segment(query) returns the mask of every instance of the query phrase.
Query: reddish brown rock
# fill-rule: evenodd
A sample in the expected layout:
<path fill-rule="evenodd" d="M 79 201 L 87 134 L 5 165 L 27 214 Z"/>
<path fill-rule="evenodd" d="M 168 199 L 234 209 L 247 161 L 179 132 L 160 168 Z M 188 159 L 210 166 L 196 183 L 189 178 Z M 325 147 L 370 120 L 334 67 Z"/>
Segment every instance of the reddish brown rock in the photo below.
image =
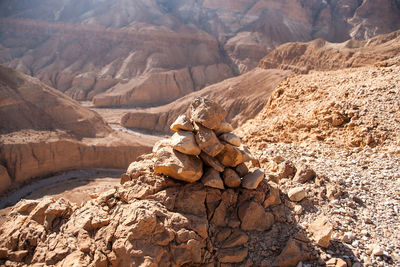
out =
<path fill-rule="evenodd" d="M 207 154 L 203 152 L 201 152 L 200 155 L 200 157 L 204 163 L 204 164 L 213 168 L 217 171 L 219 172 L 223 172 L 224 171 L 224 167 L 216 158 L 212 157 Z"/>
<path fill-rule="evenodd" d="M 275 260 L 272 266 L 287 267 L 295 266 L 301 261 L 305 261 L 310 259 L 311 257 L 310 249 L 308 248 L 307 243 L 291 238 L 289 240 L 284 248 L 280 254 Z"/>
<path fill-rule="evenodd" d="M 241 179 L 240 177 L 233 169 L 229 168 L 225 168 L 224 172 L 223 173 L 223 179 L 225 184 L 229 187 L 236 188 L 234 187 L 239 187 L 241 183 Z"/>
<path fill-rule="evenodd" d="M 171 137 L 169 142 L 173 149 L 188 155 L 194 155 L 196 156 L 200 154 L 201 150 L 199 146 L 197 145 L 194 134 L 192 132 L 186 131 L 178 131 Z"/>
<path fill-rule="evenodd" d="M 256 189 L 260 183 L 264 178 L 265 177 L 265 173 L 260 169 L 257 169 L 253 171 L 244 176 L 242 180 L 242 187 L 248 189 Z"/>
<path fill-rule="evenodd" d="M 217 137 L 222 141 L 223 141 L 235 146 L 238 147 L 241 145 L 241 142 L 239 137 L 232 133 L 224 133 Z"/>
<path fill-rule="evenodd" d="M 235 170 L 240 177 L 243 177 L 249 173 L 248 166 L 247 168 L 246 164 L 242 163 L 238 165 L 235 168 Z"/>
<path fill-rule="evenodd" d="M 243 162 L 243 157 L 241 151 L 236 147 L 229 144 L 225 144 L 223 148 L 219 154 L 216 157 L 224 166 L 229 167 L 235 167 L 238 165 Z"/>
<path fill-rule="evenodd" d="M 208 168 L 201 179 L 202 183 L 206 186 L 219 189 L 225 189 L 223 180 L 221 179 L 220 174 L 219 172 L 212 168 Z"/>
<path fill-rule="evenodd" d="M 194 129 L 193 125 L 190 122 L 187 118 L 186 115 L 181 115 L 175 120 L 176 121 L 171 124 L 170 129 L 177 132 L 181 130 L 188 131 L 193 131 Z"/>
<path fill-rule="evenodd" d="M 222 249 L 218 251 L 218 260 L 223 263 L 239 263 L 243 261 L 247 257 L 248 253 L 248 248 L 225 248 L 227 249 Z"/>
<path fill-rule="evenodd" d="M 268 229 L 273 225 L 274 221 L 274 217 L 272 213 L 266 212 L 262 206 L 256 202 L 252 201 L 243 203 L 238 210 L 238 215 L 241 222 L 241 229 L 247 231 L 264 231 Z"/>
<path fill-rule="evenodd" d="M 293 179 L 295 181 L 300 183 L 304 183 L 309 181 L 315 178 L 316 176 L 316 174 L 314 170 L 312 169 L 307 165 L 300 165 L 302 166 L 298 167 L 295 175 Z"/>

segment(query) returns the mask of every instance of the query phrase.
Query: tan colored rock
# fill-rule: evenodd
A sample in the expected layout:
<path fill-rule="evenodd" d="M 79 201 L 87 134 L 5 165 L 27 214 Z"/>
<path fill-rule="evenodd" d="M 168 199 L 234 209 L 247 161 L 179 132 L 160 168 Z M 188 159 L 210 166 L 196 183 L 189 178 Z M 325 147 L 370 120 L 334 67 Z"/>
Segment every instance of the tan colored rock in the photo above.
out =
<path fill-rule="evenodd" d="M 162 139 L 158 141 L 154 144 L 154 145 L 152 149 L 152 152 L 155 153 L 162 148 L 166 147 L 170 147 L 171 145 L 170 143 L 170 139 Z"/>
<path fill-rule="evenodd" d="M 242 187 L 248 189 L 256 189 L 261 181 L 264 179 L 265 175 L 265 174 L 261 169 L 257 169 L 252 172 L 249 173 L 243 177 L 242 182 Z"/>
<path fill-rule="evenodd" d="M 280 255 L 277 257 L 273 263 L 273 266 L 285 267 L 289 267 L 296 266 L 301 261 L 305 261 L 310 259 L 311 257 L 310 249 L 308 248 L 307 243 L 301 241 L 293 238 L 290 238 L 285 247 L 282 251 Z"/>
<path fill-rule="evenodd" d="M 225 144 L 222 151 L 216 156 L 220 163 L 227 167 L 235 167 L 241 163 L 243 162 L 243 157 L 241 151 L 236 147 L 229 144 Z"/>
<path fill-rule="evenodd" d="M 308 230 L 312 235 L 313 238 L 318 245 L 322 247 L 326 248 L 329 246 L 331 238 L 333 231 L 333 226 L 325 216 L 320 216 L 317 218 L 309 225 Z"/>
<path fill-rule="evenodd" d="M 170 142 L 171 146 L 176 150 L 185 154 L 190 155 L 194 155 L 196 156 L 200 154 L 201 150 L 199 146 L 197 145 L 194 134 L 192 132 L 186 131 L 178 131 L 171 137 Z"/>
<path fill-rule="evenodd" d="M 238 165 L 235 168 L 236 173 L 241 177 L 243 177 L 249 173 L 248 166 L 247 168 L 246 164 L 242 163 Z"/>
<path fill-rule="evenodd" d="M 220 174 L 219 172 L 212 168 L 208 168 L 205 172 L 202 178 L 201 177 L 201 182 L 206 186 L 215 188 L 220 189 L 225 189 L 223 180 L 221 179 Z"/>
<path fill-rule="evenodd" d="M 156 155 L 156 160 L 154 166 L 154 170 L 159 173 L 169 176 L 176 179 L 188 182 L 192 182 L 196 181 L 200 179 L 203 173 L 202 169 L 203 165 L 202 161 L 198 158 L 194 156 L 184 154 L 180 152 L 176 151 L 171 148 L 166 147 L 159 150 Z"/>
<path fill-rule="evenodd" d="M 224 149 L 224 145 L 220 143 L 220 142 L 213 131 L 207 128 L 200 125 L 198 125 L 198 129 L 196 134 L 195 137 L 197 143 L 201 150 L 205 152 L 207 154 L 212 157 L 214 157 L 218 154 Z"/>
<path fill-rule="evenodd" d="M 241 229 L 245 231 L 264 231 L 269 229 L 273 225 L 274 221 L 274 216 L 271 212 L 266 212 L 262 206 L 256 202 L 252 201 L 247 201 L 240 206 L 238 210 L 238 215 L 241 222 Z"/>
<path fill-rule="evenodd" d="M 217 171 L 219 172 L 223 172 L 224 171 L 224 167 L 216 158 L 212 157 L 207 154 L 203 152 L 201 152 L 200 155 L 200 157 L 204 163 L 204 164 L 213 168 Z"/>
<path fill-rule="evenodd" d="M 187 118 L 186 115 L 181 115 L 175 120 L 176 121 L 171 124 L 170 129 L 177 132 L 181 130 L 188 131 L 193 131 L 194 129 L 193 125 L 190 122 Z"/>
<path fill-rule="evenodd" d="M 333 259 L 329 259 L 326 263 L 326 267 L 348 267 L 347 262 L 340 258 L 331 258 Z"/>
<path fill-rule="evenodd" d="M 233 128 L 231 124 L 225 121 L 222 121 L 220 125 L 217 129 L 214 129 L 217 136 L 218 136 L 225 133 L 229 133 L 233 131 Z"/>
<path fill-rule="evenodd" d="M 288 196 L 291 201 L 299 202 L 300 201 L 304 199 L 307 195 L 305 188 L 301 187 L 295 187 L 297 188 L 293 188 L 288 191 Z"/>
<path fill-rule="evenodd" d="M 283 161 L 285 162 L 280 163 L 278 167 L 278 174 L 277 176 L 278 180 L 285 178 L 287 178 L 296 174 L 296 168 L 294 164 L 292 162 L 288 161 Z"/>
<path fill-rule="evenodd" d="M 201 124 L 205 127 L 209 129 L 217 129 L 221 124 L 222 120 L 226 117 L 227 113 L 220 105 L 209 99 L 201 97 L 196 97 L 192 102 L 189 107 L 188 112 L 188 117 L 191 121 L 196 122 Z"/>
<path fill-rule="evenodd" d="M 223 173 L 223 179 L 226 186 L 234 188 L 236 187 L 239 187 L 241 183 L 241 179 L 240 177 L 233 169 L 229 168 L 225 168 L 225 169 Z"/>
<path fill-rule="evenodd" d="M 241 141 L 239 137 L 232 133 L 225 133 L 221 135 L 218 138 L 222 141 L 226 142 L 237 147 L 239 147 L 241 145 Z"/>
<path fill-rule="evenodd" d="M 131 163 L 128 168 L 125 175 L 124 173 L 123 176 L 122 174 L 120 183 L 123 184 L 126 182 L 136 179 L 141 175 L 147 174 L 151 173 L 151 172 L 154 167 L 154 162 L 151 160 L 143 160 L 141 161 L 136 161 Z"/>
<path fill-rule="evenodd" d="M 295 175 L 293 179 L 295 181 L 300 183 L 304 183 L 309 181 L 315 178 L 316 176 L 316 174 L 314 170 L 312 169 L 307 165 L 300 165 L 302 166 L 298 167 Z"/>
<path fill-rule="evenodd" d="M 4 166 L 0 165 L 0 193 L 4 192 L 7 189 L 11 186 L 11 180 L 7 170 Z"/>
<path fill-rule="evenodd" d="M 242 248 L 238 247 L 240 248 L 230 248 L 220 249 L 218 252 L 218 258 L 219 262 L 226 263 L 239 263 L 243 261 L 244 261 L 248 254 L 248 248 Z"/>

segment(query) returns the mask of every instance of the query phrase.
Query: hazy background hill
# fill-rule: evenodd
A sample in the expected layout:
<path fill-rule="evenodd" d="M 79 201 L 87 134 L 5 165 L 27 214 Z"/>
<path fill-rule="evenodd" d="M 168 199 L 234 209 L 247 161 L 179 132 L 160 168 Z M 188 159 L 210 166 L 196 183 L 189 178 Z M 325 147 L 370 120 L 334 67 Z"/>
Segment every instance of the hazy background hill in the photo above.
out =
<path fill-rule="evenodd" d="M 342 42 L 351 38 L 365 39 L 400 28 L 400 0 L 337 0 L 333 1 L 313 0 L 256 1 L 252 0 L 223 0 L 203 1 L 121 0 L 113 1 L 85 0 L 39 1 L 5 0 L 0 3 L 0 63 L 36 77 L 55 88 L 79 100 L 93 100 L 96 106 L 154 106 L 168 103 L 182 96 L 256 67 L 260 59 L 280 44 L 295 41 L 309 41 L 316 38 L 323 38 L 331 42 Z"/>

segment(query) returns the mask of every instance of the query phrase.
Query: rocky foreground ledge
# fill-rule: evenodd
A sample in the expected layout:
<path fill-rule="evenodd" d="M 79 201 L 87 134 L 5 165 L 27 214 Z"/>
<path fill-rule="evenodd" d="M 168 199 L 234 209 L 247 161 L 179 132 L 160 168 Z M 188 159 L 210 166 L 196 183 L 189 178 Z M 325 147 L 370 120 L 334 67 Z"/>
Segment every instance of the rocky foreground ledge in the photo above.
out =
<path fill-rule="evenodd" d="M 329 246 L 333 225 L 324 217 L 318 217 L 305 230 L 295 223 L 294 217 L 302 208 L 297 202 L 307 198 L 301 186 L 283 194 L 274 183 L 283 178 L 288 178 L 300 184 L 314 179 L 316 174 L 309 168 L 296 166 L 281 159 L 276 173 L 266 174 L 256 166 L 257 162 L 234 135 L 227 123 L 223 121 L 225 112 L 215 103 L 206 99 L 195 99 L 186 115 L 181 116 L 171 127 L 178 132 L 170 139 L 157 144 L 152 154 L 142 156 L 142 160 L 131 164 L 127 172 L 121 179 L 122 185 L 99 195 L 94 195 L 92 200 L 79 206 L 62 199 L 47 198 L 41 201 L 22 200 L 12 210 L 7 221 L 0 227 L 0 264 L 7 266 L 44 265 L 71 266 L 295 266 L 301 262 L 319 265 L 316 246 L 325 247 Z M 332 259 L 329 266 L 346 266 L 346 262 L 340 259 Z"/>

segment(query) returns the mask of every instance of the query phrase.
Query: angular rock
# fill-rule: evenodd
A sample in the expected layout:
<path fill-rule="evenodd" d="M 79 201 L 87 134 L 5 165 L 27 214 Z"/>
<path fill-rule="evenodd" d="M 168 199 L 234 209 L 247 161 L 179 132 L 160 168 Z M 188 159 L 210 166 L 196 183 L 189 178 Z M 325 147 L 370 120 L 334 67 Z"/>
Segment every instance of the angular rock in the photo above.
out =
<path fill-rule="evenodd" d="M 221 135 L 218 138 L 222 141 L 226 142 L 237 147 L 239 147 L 241 145 L 241 141 L 239 137 L 232 133 L 225 133 Z"/>
<path fill-rule="evenodd" d="M 176 179 L 188 182 L 192 182 L 196 181 L 200 179 L 203 173 L 202 169 L 203 165 L 202 161 L 198 158 L 194 156 L 184 154 L 180 152 L 174 150 L 170 147 L 166 147 L 159 150 L 156 155 L 156 160 L 154 166 L 155 172 L 163 174 L 171 177 Z"/>
<path fill-rule="evenodd" d="M 201 150 L 199 146 L 197 145 L 194 134 L 192 132 L 186 131 L 177 131 L 171 138 L 169 142 L 174 149 L 185 154 L 190 155 L 194 155 L 196 156 L 200 154 Z"/>
<path fill-rule="evenodd" d="M 297 264 L 301 261 L 305 261 L 310 259 L 311 258 L 311 254 L 309 249 L 307 245 L 307 243 L 301 241 L 293 238 L 290 238 L 285 247 L 282 251 L 280 255 L 276 258 L 272 265 L 272 266 L 287 267 L 297 266 Z"/>
<path fill-rule="evenodd" d="M 295 187 L 297 188 L 293 188 L 288 191 L 288 196 L 291 201 L 299 202 L 300 201 L 304 199 L 307 195 L 307 194 L 304 188 L 302 187 Z"/>
<path fill-rule="evenodd" d="M 332 233 L 333 233 L 333 226 L 325 216 L 319 216 L 316 220 L 311 223 L 308 228 L 308 231 L 312 234 L 313 238 L 318 245 L 322 247 L 327 248 L 329 245 Z"/>
<path fill-rule="evenodd" d="M 194 129 L 193 125 L 190 122 L 187 118 L 186 115 L 180 115 L 175 121 L 175 122 L 171 124 L 170 129 L 177 132 L 181 130 L 188 131 L 193 131 Z"/>
<path fill-rule="evenodd" d="M 214 129 L 217 136 L 218 136 L 224 133 L 229 133 L 233 131 L 233 128 L 231 124 L 225 121 L 222 121 L 220 125 L 217 129 Z"/>
<path fill-rule="evenodd" d="M 295 181 L 300 183 L 304 183 L 313 179 L 317 176 L 316 175 L 315 171 L 311 169 L 308 165 L 301 165 L 298 169 L 297 167 L 297 171 L 293 179 Z"/>
<path fill-rule="evenodd" d="M 283 161 L 285 162 L 280 163 L 278 167 L 278 177 L 277 175 L 278 180 L 285 178 L 287 178 L 290 176 L 295 175 L 296 171 L 296 167 L 295 166 L 292 162 L 288 161 Z"/>
<path fill-rule="evenodd" d="M 171 146 L 170 141 L 169 139 L 162 139 L 158 141 L 154 144 L 154 145 L 152 149 L 152 152 L 155 153 L 162 148 Z"/>
<path fill-rule="evenodd" d="M 248 248 L 225 248 L 227 249 L 222 249 L 218 251 L 218 258 L 219 262 L 226 263 L 239 263 L 243 261 L 247 257 L 248 253 Z"/>
<path fill-rule="evenodd" d="M 235 167 L 241 163 L 243 163 L 243 157 L 241 151 L 236 147 L 229 144 L 225 144 L 222 150 L 216 157 L 219 161 L 221 163 L 225 166 L 228 167 Z"/>
<path fill-rule="evenodd" d="M 338 258 L 333 258 L 329 260 L 326 263 L 326 267 L 346 267 L 348 266 L 346 262 L 346 261 L 342 260 L 344 259 Z"/>
<path fill-rule="evenodd" d="M 198 125 L 198 130 L 195 137 L 197 143 L 201 150 L 205 152 L 207 154 L 212 157 L 214 157 L 218 154 L 224 149 L 224 145 L 220 142 L 213 131 L 207 128 L 200 125 Z"/>
<path fill-rule="evenodd" d="M 234 188 L 236 187 L 239 187 L 241 183 L 241 179 L 239 175 L 232 169 L 230 168 L 226 168 L 223 173 L 223 179 L 226 186 Z"/>
<path fill-rule="evenodd" d="M 277 185 L 271 182 L 269 184 L 269 190 L 268 195 L 267 195 L 263 204 L 264 208 L 268 208 L 268 207 L 281 204 L 280 191 Z"/>
<path fill-rule="evenodd" d="M 204 164 L 213 168 L 217 171 L 219 172 L 223 172 L 224 171 L 224 167 L 216 158 L 212 157 L 207 154 L 203 152 L 201 152 L 200 155 L 200 157 L 204 163 Z"/>
<path fill-rule="evenodd" d="M 214 169 L 212 168 L 208 168 L 205 172 L 202 178 L 201 177 L 201 182 L 206 186 L 215 188 L 220 189 L 225 189 L 224 186 L 224 184 L 220 176 L 220 173 Z"/>
<path fill-rule="evenodd" d="M 228 248 L 240 246 L 246 244 L 249 238 L 247 234 L 242 231 L 238 230 L 236 230 L 226 239 L 222 246 L 222 248 Z"/>
<path fill-rule="evenodd" d="M 242 163 L 238 165 L 237 165 L 235 169 L 236 173 L 241 177 L 243 177 L 249 173 L 248 166 L 247 168 L 246 164 Z"/>
<path fill-rule="evenodd" d="M 257 169 L 252 172 L 249 173 L 243 177 L 242 183 L 242 187 L 248 189 L 256 189 L 261 181 L 264 179 L 265 175 L 265 174 L 261 169 Z"/>
<path fill-rule="evenodd" d="M 201 124 L 209 129 L 216 129 L 220 127 L 222 120 L 226 117 L 227 113 L 222 107 L 213 101 L 202 97 L 198 97 L 193 100 L 188 109 L 187 117 L 192 121 L 196 122 Z"/>
<path fill-rule="evenodd" d="M 266 212 L 262 206 L 256 202 L 252 201 L 247 201 L 240 206 L 238 210 L 238 215 L 241 222 L 241 229 L 245 231 L 264 231 L 269 229 L 273 225 L 274 221 L 274 216 L 271 212 Z"/>
<path fill-rule="evenodd" d="M 123 176 L 122 174 L 120 183 L 123 184 L 126 182 L 137 179 L 140 175 L 149 174 L 154 167 L 154 164 L 152 160 L 143 160 L 141 161 L 136 161 L 131 163 L 128 168 L 125 175 L 124 173 Z"/>

